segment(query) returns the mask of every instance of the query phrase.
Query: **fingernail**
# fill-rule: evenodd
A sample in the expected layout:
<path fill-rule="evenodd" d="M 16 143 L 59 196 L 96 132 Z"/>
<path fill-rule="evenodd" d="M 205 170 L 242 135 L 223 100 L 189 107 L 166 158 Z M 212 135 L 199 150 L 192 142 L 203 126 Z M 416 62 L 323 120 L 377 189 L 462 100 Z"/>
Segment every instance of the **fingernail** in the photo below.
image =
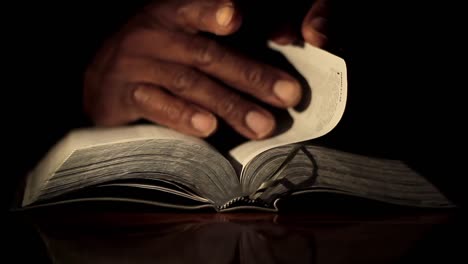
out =
<path fill-rule="evenodd" d="M 262 138 L 267 135 L 270 134 L 274 127 L 274 122 L 272 119 L 257 111 L 250 111 L 246 116 L 245 120 L 248 127 L 260 138 Z"/>
<path fill-rule="evenodd" d="M 309 25 L 315 30 L 321 33 L 326 33 L 328 25 L 328 20 L 325 18 L 321 17 L 317 17 L 311 20 Z"/>
<path fill-rule="evenodd" d="M 297 104 L 300 100 L 301 96 L 301 91 L 299 85 L 294 82 L 290 81 L 282 80 L 278 80 L 275 84 L 273 88 L 273 91 L 278 98 L 287 106 L 293 106 Z"/>
<path fill-rule="evenodd" d="M 212 133 L 216 128 L 216 124 L 217 124 L 215 117 L 212 115 L 198 112 L 193 115 L 191 119 L 191 123 L 193 127 L 194 128 L 200 132 L 207 136 L 208 135 Z"/>
<path fill-rule="evenodd" d="M 229 4 L 218 9 L 217 13 L 216 14 L 216 18 L 217 22 L 219 25 L 224 27 L 230 24 L 234 15 L 234 10 L 235 12 L 233 5 Z"/>

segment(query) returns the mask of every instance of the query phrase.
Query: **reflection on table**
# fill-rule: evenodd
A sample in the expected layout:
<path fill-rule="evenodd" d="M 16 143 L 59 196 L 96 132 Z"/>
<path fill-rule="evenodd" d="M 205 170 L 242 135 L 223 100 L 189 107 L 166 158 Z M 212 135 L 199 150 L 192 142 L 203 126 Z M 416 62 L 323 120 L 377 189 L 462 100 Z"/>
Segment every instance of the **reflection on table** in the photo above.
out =
<path fill-rule="evenodd" d="M 425 242 L 436 231 L 452 221 L 451 214 L 442 213 L 378 214 L 371 215 L 327 214 L 303 214 L 237 213 L 227 214 L 203 213 L 101 212 L 84 213 L 65 213 L 54 215 L 48 214 L 34 218 L 34 224 L 44 243 L 53 263 L 231 263 L 399 263 L 408 258 L 418 245 Z"/>

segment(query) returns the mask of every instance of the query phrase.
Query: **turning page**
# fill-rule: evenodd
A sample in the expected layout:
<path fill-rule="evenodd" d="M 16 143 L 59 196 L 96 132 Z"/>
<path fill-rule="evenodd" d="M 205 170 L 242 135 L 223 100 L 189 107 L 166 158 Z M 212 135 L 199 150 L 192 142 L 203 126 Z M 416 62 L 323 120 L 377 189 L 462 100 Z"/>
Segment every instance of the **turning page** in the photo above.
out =
<path fill-rule="evenodd" d="M 282 53 L 304 78 L 308 85 L 310 90 L 310 99 L 307 103 L 307 107 L 301 111 L 293 108 L 287 110 L 293 121 L 292 127 L 285 132 L 276 136 L 264 140 L 252 141 L 240 145 L 234 148 L 230 151 L 230 155 L 244 166 L 254 157 L 264 151 L 282 145 L 300 142 L 316 138 L 324 135 L 331 131 L 339 122 L 344 112 L 346 103 L 347 93 L 347 71 L 345 61 L 341 58 L 319 48 L 306 44 L 302 47 L 290 45 L 286 46 L 280 46 L 270 42 L 270 47 Z"/>

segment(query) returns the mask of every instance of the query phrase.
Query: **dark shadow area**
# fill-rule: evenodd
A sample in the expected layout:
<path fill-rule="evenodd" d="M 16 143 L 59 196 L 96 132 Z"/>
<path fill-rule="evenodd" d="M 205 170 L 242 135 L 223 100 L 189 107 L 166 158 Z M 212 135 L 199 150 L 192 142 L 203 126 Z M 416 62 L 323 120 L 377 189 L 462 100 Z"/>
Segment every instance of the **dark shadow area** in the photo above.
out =
<path fill-rule="evenodd" d="M 306 109 L 307 109 L 311 102 L 312 94 L 310 85 L 307 82 L 303 77 L 299 78 L 295 76 L 299 81 L 301 85 L 302 89 L 302 97 L 300 102 L 294 108 L 294 110 L 298 112 L 302 112 Z"/>
<path fill-rule="evenodd" d="M 466 237 L 468 233 L 465 228 L 459 228 L 468 220 L 467 216 L 454 219 L 440 225 L 435 226 L 420 239 L 418 243 L 411 248 L 406 255 L 401 257 L 397 263 L 404 264 L 418 262 L 430 262 L 463 263 L 468 261 L 468 257 L 466 254 L 466 246 L 462 239 L 458 240 L 453 238 L 458 237 Z"/>

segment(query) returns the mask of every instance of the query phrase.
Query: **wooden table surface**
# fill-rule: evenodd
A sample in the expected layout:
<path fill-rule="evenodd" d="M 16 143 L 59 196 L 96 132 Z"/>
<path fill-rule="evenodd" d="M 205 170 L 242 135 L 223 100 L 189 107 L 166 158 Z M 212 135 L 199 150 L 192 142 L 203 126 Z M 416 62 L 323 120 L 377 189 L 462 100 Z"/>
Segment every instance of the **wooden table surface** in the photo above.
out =
<path fill-rule="evenodd" d="M 326 211 L 311 213 L 287 213 L 281 214 L 246 212 L 232 213 L 128 211 L 93 211 L 58 211 L 30 214 L 10 215 L 8 229 L 12 235 L 4 237 L 12 249 L 10 253 L 20 259 L 34 257 L 34 263 L 411 263 L 432 260 L 442 263 L 459 263 L 466 250 L 464 223 L 466 218 L 458 211 L 411 210 L 403 212 L 393 211 L 359 212 L 355 213 Z"/>

